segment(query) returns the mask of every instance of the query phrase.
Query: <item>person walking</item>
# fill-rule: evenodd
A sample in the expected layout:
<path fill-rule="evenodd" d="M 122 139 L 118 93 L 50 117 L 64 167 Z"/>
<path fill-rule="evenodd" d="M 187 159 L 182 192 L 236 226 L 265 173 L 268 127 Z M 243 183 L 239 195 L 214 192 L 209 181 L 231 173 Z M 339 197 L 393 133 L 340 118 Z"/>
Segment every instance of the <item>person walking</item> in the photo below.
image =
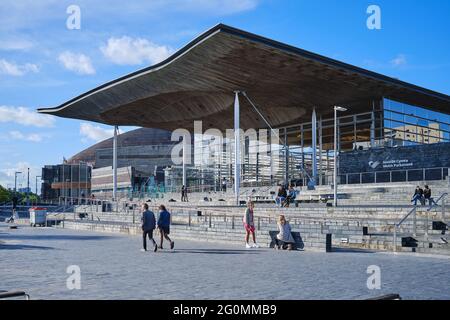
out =
<path fill-rule="evenodd" d="M 142 213 L 141 222 L 143 234 L 143 248 L 141 251 L 147 252 L 147 236 L 153 243 L 154 247 L 153 251 L 156 252 L 157 250 L 157 246 L 156 242 L 153 237 L 153 232 L 156 227 L 156 221 L 154 213 L 150 211 L 147 203 L 146 203 L 142 205 Z"/>
<path fill-rule="evenodd" d="M 259 246 L 256 241 L 255 231 L 254 216 L 254 204 L 252 201 L 248 201 L 247 204 L 247 208 L 244 215 L 243 219 L 244 227 L 246 231 L 245 242 L 246 240 L 246 247 L 247 249 L 254 248 L 259 248 Z M 252 235 L 253 243 L 251 246 L 249 243 L 250 233 Z"/>
<path fill-rule="evenodd" d="M 185 191 L 185 186 L 183 185 L 181 189 L 181 202 L 185 202 L 185 197 L 186 195 L 185 196 L 186 189 Z"/>
<path fill-rule="evenodd" d="M 286 244 L 288 250 L 293 250 L 295 243 L 295 241 L 292 235 L 291 231 L 291 227 L 289 223 L 286 219 L 284 215 L 280 215 L 278 223 L 277 223 L 279 231 L 275 239 L 276 244 L 275 248 L 278 249 L 284 248 Z"/>
<path fill-rule="evenodd" d="M 170 232 L 170 220 L 171 222 L 170 214 L 164 205 L 160 205 L 159 208 L 159 215 L 157 225 L 160 232 L 160 249 L 163 249 L 163 242 L 164 238 L 170 242 L 170 249 L 174 249 L 174 241 L 171 240 L 169 236 Z"/>

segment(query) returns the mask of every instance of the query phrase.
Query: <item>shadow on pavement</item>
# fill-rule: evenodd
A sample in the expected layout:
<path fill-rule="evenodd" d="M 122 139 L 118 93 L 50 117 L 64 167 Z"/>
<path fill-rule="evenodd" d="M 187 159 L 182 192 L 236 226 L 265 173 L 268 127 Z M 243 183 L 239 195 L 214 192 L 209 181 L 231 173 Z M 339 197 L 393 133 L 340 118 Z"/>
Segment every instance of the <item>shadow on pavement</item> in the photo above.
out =
<path fill-rule="evenodd" d="M 332 253 L 375 253 L 378 251 L 365 249 L 353 248 L 339 248 L 333 247 L 332 249 Z"/>
<path fill-rule="evenodd" d="M 42 246 L 24 245 L 20 244 L 0 244 L 0 251 L 3 250 L 54 250 L 54 248 L 50 247 Z"/>
<path fill-rule="evenodd" d="M 259 252 L 255 251 L 246 250 L 226 249 L 175 249 L 177 250 L 173 252 L 189 253 L 200 254 L 220 254 L 227 255 L 246 254 L 259 254 Z M 163 252 L 165 251 L 160 251 Z"/>
<path fill-rule="evenodd" d="M 98 236 L 76 235 L 28 235 L 14 234 L 10 233 L 3 238 L 7 239 L 11 239 L 34 240 L 78 240 L 82 241 L 89 240 L 103 240 L 117 238 L 113 236 Z"/>

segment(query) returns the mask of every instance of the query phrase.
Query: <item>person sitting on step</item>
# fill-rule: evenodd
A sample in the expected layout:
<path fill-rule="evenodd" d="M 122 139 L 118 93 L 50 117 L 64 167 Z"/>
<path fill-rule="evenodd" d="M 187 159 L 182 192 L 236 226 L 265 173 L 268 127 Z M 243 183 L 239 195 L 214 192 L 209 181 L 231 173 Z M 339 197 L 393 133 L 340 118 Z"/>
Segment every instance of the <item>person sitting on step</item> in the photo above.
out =
<path fill-rule="evenodd" d="M 280 185 L 278 189 L 278 191 L 277 196 L 275 200 L 277 205 L 281 207 L 282 207 L 287 197 L 287 193 L 285 187 Z"/>
<path fill-rule="evenodd" d="M 292 235 L 291 231 L 291 227 L 289 223 L 286 219 L 284 215 L 280 215 L 278 223 L 277 223 L 279 231 L 275 239 L 275 249 L 285 249 L 292 250 L 294 249 L 295 241 Z"/>
<path fill-rule="evenodd" d="M 421 186 L 417 186 L 416 188 L 413 196 L 411 202 L 414 202 L 414 206 L 417 206 L 417 201 L 420 201 L 423 205 L 423 190 L 419 187 Z"/>
<path fill-rule="evenodd" d="M 285 201 L 283 206 L 285 207 L 289 207 L 290 203 L 291 203 L 295 200 L 297 193 L 298 192 L 294 189 L 293 185 L 290 185 L 288 191 L 287 197 Z"/>

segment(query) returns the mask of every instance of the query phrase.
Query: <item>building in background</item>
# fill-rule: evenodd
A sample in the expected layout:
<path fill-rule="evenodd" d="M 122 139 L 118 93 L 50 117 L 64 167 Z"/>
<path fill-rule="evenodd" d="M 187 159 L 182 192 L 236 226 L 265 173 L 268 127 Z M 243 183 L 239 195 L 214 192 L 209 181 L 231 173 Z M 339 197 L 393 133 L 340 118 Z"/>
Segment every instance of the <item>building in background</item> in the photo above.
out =
<path fill-rule="evenodd" d="M 76 198 L 89 197 L 91 192 L 91 179 L 92 169 L 90 165 L 81 162 L 78 164 L 69 164 L 49 165 L 45 166 L 42 170 L 41 198 L 44 200 L 56 200 L 60 197 Z"/>

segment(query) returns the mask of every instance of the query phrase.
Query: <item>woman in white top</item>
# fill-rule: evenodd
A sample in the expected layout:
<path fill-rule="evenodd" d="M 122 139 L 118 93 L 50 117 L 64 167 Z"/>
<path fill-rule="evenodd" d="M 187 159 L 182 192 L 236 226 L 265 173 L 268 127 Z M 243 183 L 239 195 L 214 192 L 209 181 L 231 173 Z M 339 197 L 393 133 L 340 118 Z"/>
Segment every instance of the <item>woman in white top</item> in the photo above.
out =
<path fill-rule="evenodd" d="M 292 250 L 294 246 L 295 242 L 295 241 L 291 233 L 291 227 L 289 223 L 286 219 L 284 215 L 280 215 L 279 219 L 278 224 L 279 233 L 277 235 L 275 240 L 276 244 L 275 248 L 279 250 L 282 246 L 283 248 L 286 243 L 287 245 L 288 250 Z"/>

